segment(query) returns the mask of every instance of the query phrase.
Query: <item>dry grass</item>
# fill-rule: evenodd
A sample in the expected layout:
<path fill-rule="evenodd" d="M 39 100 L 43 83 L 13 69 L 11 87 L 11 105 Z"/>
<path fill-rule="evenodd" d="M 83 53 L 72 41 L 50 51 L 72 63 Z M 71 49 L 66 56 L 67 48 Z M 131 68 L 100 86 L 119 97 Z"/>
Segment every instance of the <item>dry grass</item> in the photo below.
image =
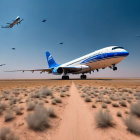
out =
<path fill-rule="evenodd" d="M 140 117 L 140 102 L 137 103 L 133 104 L 132 104 L 130 108 L 132 114 L 137 116 Z"/>
<path fill-rule="evenodd" d="M 57 115 L 55 113 L 53 108 L 49 108 L 48 111 L 49 116 L 53 118 L 57 117 Z"/>
<path fill-rule="evenodd" d="M 6 140 L 7 135 L 10 133 L 10 129 L 6 127 L 2 127 L 0 131 L 0 139 L 2 140 Z"/>
<path fill-rule="evenodd" d="M 95 116 L 95 120 L 98 127 L 101 128 L 113 127 L 114 126 L 113 119 L 109 112 L 110 111 L 104 110 L 106 111 L 100 110 L 99 110 Z"/>
<path fill-rule="evenodd" d="M 129 116 L 128 118 L 124 119 L 124 122 L 127 127 L 128 130 L 133 133 L 137 135 L 140 135 L 140 124 L 137 122 L 135 117 L 133 116 Z"/>
<path fill-rule="evenodd" d="M 14 114 L 12 110 L 7 110 L 7 111 L 4 117 L 5 121 L 5 122 L 13 120 L 15 118 Z"/>
<path fill-rule="evenodd" d="M 122 113 L 119 111 L 118 110 L 117 115 L 118 117 L 122 117 Z"/>
<path fill-rule="evenodd" d="M 49 120 L 48 116 L 49 118 L 49 114 L 47 110 L 44 106 L 38 106 L 40 105 L 36 106 L 35 111 L 33 113 L 29 113 L 27 116 L 26 120 L 29 127 L 30 128 L 34 130 L 38 130 L 41 131 L 48 127 L 49 125 Z"/>
<path fill-rule="evenodd" d="M 27 103 L 27 110 L 29 111 L 34 110 L 35 106 L 35 103 L 30 101 L 30 102 Z"/>
<path fill-rule="evenodd" d="M 85 102 L 91 102 L 91 98 L 90 97 L 86 97 L 85 100 Z"/>

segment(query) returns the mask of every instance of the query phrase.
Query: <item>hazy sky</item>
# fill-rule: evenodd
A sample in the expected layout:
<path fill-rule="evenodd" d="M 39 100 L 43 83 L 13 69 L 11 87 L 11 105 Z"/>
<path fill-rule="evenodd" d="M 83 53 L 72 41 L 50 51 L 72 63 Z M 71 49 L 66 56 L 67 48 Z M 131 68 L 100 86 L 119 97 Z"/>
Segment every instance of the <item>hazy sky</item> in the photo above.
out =
<path fill-rule="evenodd" d="M 94 51 L 101 48 L 113 45 L 123 46 L 128 52 L 129 50 L 130 55 L 118 65 L 118 71 L 114 72 L 108 68 L 105 70 L 100 70 L 99 74 L 96 72 L 90 76 L 93 77 L 140 77 L 140 37 L 136 37 L 136 35 L 140 35 L 140 0 L 11 0 L 0 0 L 0 25 L 6 25 L 7 22 L 10 22 L 18 16 L 19 16 L 25 20 L 19 25 L 15 26 L 11 29 L 0 28 L 0 64 L 4 63 L 7 65 L 0 68 L 0 78 L 46 78 L 50 77 L 47 73 L 40 75 L 37 71 L 33 74 L 29 72 L 25 73 L 17 72 L 19 73 L 3 73 L 4 70 L 26 69 L 30 69 L 47 68 L 48 67 L 45 55 L 45 51 L 50 51 L 52 55 L 59 64 L 63 63 L 71 60 Z M 47 23 L 42 23 L 41 20 L 45 18 L 47 19 Z M 60 42 L 64 42 L 63 46 L 59 44 Z M 15 51 L 10 48 L 15 47 L 16 49 Z M 50 76 L 54 78 L 56 76 Z"/>

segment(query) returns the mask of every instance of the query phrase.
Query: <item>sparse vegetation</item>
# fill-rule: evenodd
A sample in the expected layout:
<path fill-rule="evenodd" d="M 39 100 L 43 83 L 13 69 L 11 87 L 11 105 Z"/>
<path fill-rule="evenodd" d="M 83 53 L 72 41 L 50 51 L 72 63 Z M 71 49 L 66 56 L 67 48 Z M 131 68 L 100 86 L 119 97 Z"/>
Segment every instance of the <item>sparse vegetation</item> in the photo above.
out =
<path fill-rule="evenodd" d="M 86 97 L 85 100 L 85 102 L 91 102 L 91 98 L 90 97 Z"/>
<path fill-rule="evenodd" d="M 120 106 L 116 103 L 112 103 L 112 106 L 114 107 L 118 107 Z"/>
<path fill-rule="evenodd" d="M 137 103 L 133 104 L 132 104 L 130 108 L 132 114 L 137 116 L 140 117 L 140 102 Z"/>
<path fill-rule="evenodd" d="M 132 116 L 127 117 L 129 118 L 124 119 L 124 122 L 127 127 L 128 130 L 133 133 L 137 135 L 140 135 L 140 124 L 137 122 L 135 117 L 131 115 Z"/>
<path fill-rule="evenodd" d="M 15 118 L 14 114 L 12 110 L 7 110 L 7 111 L 4 117 L 5 121 L 5 122 L 13 120 Z"/>
<path fill-rule="evenodd" d="M 93 103 L 92 108 L 96 108 L 96 104 L 95 106 Z"/>
<path fill-rule="evenodd" d="M 98 127 L 100 128 L 113 127 L 114 126 L 113 119 L 109 112 L 110 111 L 104 110 L 98 110 L 100 111 L 96 113 L 98 114 L 95 115 L 95 120 Z"/>
<path fill-rule="evenodd" d="M 11 128 L 6 127 L 2 127 L 0 133 L 0 139 L 3 140 L 20 140 L 19 137 L 14 134 L 10 129 Z"/>
<path fill-rule="evenodd" d="M 107 108 L 107 105 L 103 103 L 102 106 L 102 108 Z"/>
<path fill-rule="evenodd" d="M 48 127 L 49 125 L 49 117 L 48 119 L 49 115 L 49 114 L 47 110 L 44 106 L 36 106 L 35 111 L 33 113 L 29 113 L 27 116 L 26 120 L 29 127 L 30 128 L 34 130 L 38 130 L 41 131 Z"/>
<path fill-rule="evenodd" d="M 49 108 L 48 111 L 49 116 L 54 118 L 58 116 L 56 115 L 53 108 Z"/>
<path fill-rule="evenodd" d="M 118 110 L 117 115 L 118 117 L 122 117 L 122 113 L 119 111 Z"/>
<path fill-rule="evenodd" d="M 30 102 L 27 103 L 27 110 L 29 111 L 34 110 L 35 106 L 35 103 L 30 101 Z"/>
<path fill-rule="evenodd" d="M 127 105 L 125 101 L 119 101 L 119 104 L 123 107 L 127 107 Z"/>

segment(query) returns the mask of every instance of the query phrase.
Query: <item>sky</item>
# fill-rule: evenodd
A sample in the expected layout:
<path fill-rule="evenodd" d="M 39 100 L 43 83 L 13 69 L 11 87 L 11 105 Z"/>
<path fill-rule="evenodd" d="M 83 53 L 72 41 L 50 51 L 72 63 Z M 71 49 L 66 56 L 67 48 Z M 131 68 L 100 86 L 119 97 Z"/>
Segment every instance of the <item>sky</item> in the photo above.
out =
<path fill-rule="evenodd" d="M 61 64 L 69 61 L 92 52 L 99 49 L 109 46 L 121 46 L 125 48 L 130 54 L 125 60 L 118 64 L 118 71 L 115 72 L 108 68 L 104 70 L 101 70 L 90 75 L 88 73 L 88 77 L 140 77 L 140 53 L 140 37 L 136 37 L 140 34 L 140 7 L 139 9 L 140 1 L 138 0 L 69 0 L 4 0 L 0 0 L 0 25 L 6 25 L 7 22 L 11 22 L 18 16 L 24 19 L 21 24 L 12 28 L 0 28 L 0 64 L 7 64 L 0 68 L 0 79 L 7 79 L 30 78 L 59 78 L 59 76 L 48 75 L 47 73 L 41 74 L 38 72 L 33 73 L 29 72 L 24 73 L 20 72 L 8 73 L 3 71 L 9 70 L 28 69 L 33 69 L 48 68 L 45 53 L 46 51 L 50 51 L 57 63 Z M 46 23 L 41 22 L 42 19 L 47 19 Z M 14 46 L 17 50 L 11 50 Z M 61 42 L 65 43 L 62 45 L 58 44 Z M 74 77 L 71 74 L 70 77 Z M 79 77 L 80 75 L 75 76 Z"/>

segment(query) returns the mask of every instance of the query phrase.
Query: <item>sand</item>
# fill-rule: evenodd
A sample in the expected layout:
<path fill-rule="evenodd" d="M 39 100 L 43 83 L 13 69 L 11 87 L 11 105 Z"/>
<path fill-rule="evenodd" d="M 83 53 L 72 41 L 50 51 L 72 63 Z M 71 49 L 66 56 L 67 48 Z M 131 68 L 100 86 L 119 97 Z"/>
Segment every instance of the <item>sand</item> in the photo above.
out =
<path fill-rule="evenodd" d="M 96 87 L 99 91 L 99 93 L 106 89 L 110 91 L 111 88 L 114 88 L 115 94 L 118 94 L 118 88 L 132 90 L 132 94 L 128 94 L 127 92 L 123 92 L 122 96 L 126 95 L 134 98 L 131 99 L 132 103 L 137 102 L 134 96 L 136 91 L 140 90 L 140 79 L 100 79 L 80 80 L 74 79 L 72 80 L 63 80 L 65 81 L 59 80 L 0 80 L 0 89 L 1 93 L 6 90 L 10 91 L 17 88 L 22 89 L 27 89 L 27 94 L 31 94 L 30 92 L 33 90 L 37 90 L 42 88 L 42 87 L 46 86 L 54 92 L 55 97 L 61 98 L 62 102 L 53 106 L 51 103 L 52 98 L 48 97 L 40 100 L 43 101 L 46 108 L 53 107 L 57 116 L 56 118 L 50 118 L 50 127 L 42 131 L 35 131 L 30 129 L 27 124 L 26 119 L 28 113 L 29 113 L 26 109 L 26 100 L 29 95 L 26 97 L 23 96 L 25 92 L 21 92 L 20 96 L 22 97 L 23 104 L 18 103 L 15 105 L 24 107 L 23 115 L 19 116 L 15 115 L 16 117 L 12 121 L 6 122 L 4 120 L 5 111 L 9 109 L 9 106 L 0 117 L 0 129 L 4 126 L 9 127 L 16 135 L 20 137 L 21 140 L 32 140 L 30 139 L 39 140 L 94 140 L 92 139 L 101 140 L 136 140 L 140 139 L 140 136 L 134 134 L 127 130 L 127 128 L 122 120 L 128 116 L 129 116 L 131 103 L 129 103 L 125 100 L 127 107 L 123 107 L 119 106 L 118 108 L 112 107 L 112 104 L 107 104 L 107 109 L 110 110 L 110 114 L 112 115 L 115 126 L 107 128 L 98 128 L 94 119 L 96 114 L 102 107 L 102 102 L 96 102 L 97 97 L 91 98 L 91 102 L 85 102 L 85 98 L 81 97 L 81 94 L 83 94 L 82 90 L 78 88 L 79 84 L 82 88 L 91 87 L 90 92 L 92 88 Z M 57 92 L 57 88 L 63 88 L 68 85 L 70 86 L 69 91 L 64 92 L 65 97 L 60 97 L 61 92 Z M 119 111 L 122 113 L 122 117 L 117 117 L 116 113 Z M 9 103 L 9 100 L 2 99 L 1 102 Z M 119 104 L 119 101 L 113 101 L 112 99 L 112 103 L 116 103 Z M 96 104 L 96 108 L 92 108 L 92 104 Z M 104 95 L 105 100 L 109 95 Z M 137 118 L 139 123 L 140 122 L 140 118 Z M 46 99 L 49 103 L 45 103 Z"/>

